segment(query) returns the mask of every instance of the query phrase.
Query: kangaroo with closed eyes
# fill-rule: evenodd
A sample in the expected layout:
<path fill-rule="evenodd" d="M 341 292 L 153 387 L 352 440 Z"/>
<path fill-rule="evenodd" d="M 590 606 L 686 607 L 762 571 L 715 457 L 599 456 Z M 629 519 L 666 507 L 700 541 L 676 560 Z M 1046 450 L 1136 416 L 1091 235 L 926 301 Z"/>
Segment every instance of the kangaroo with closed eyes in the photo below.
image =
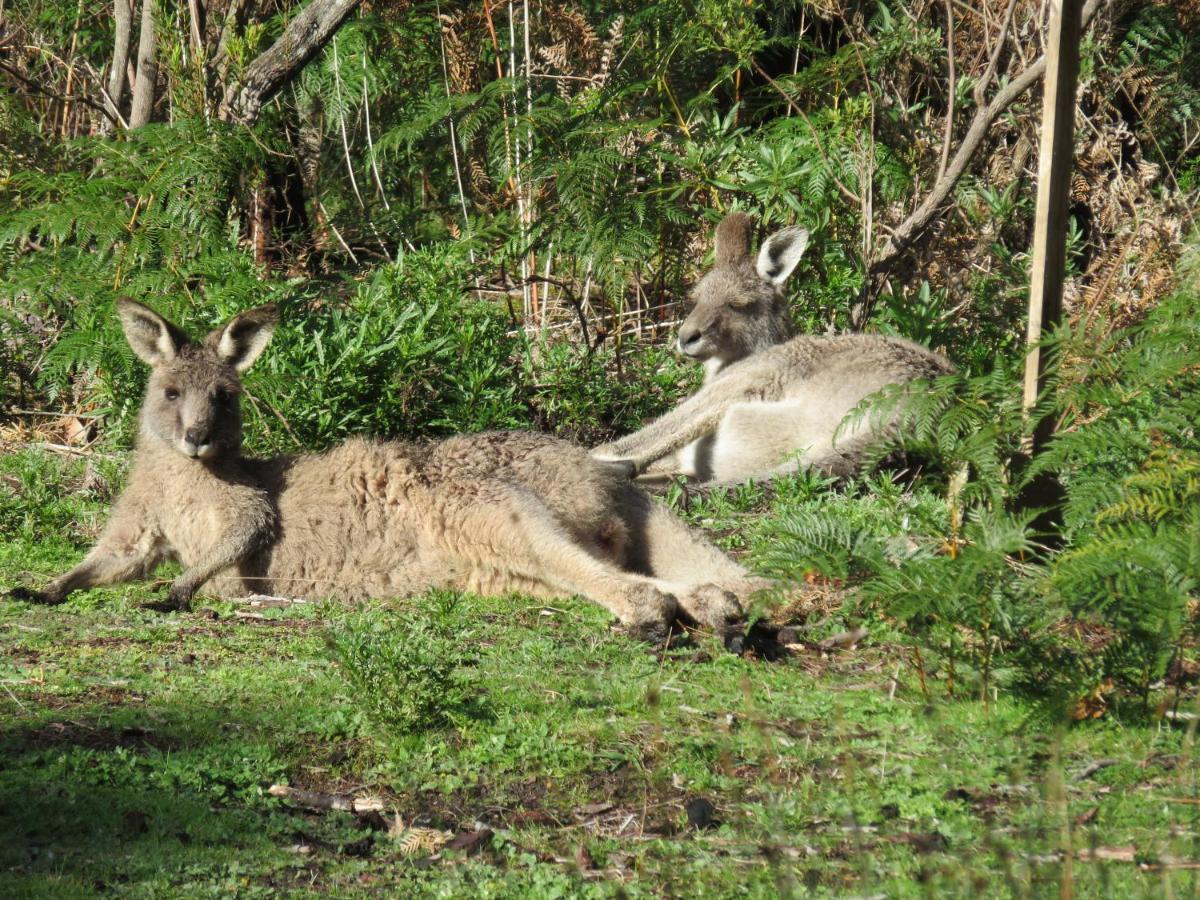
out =
<path fill-rule="evenodd" d="M 715 231 L 715 265 L 693 289 L 694 308 L 678 331 L 678 350 L 706 366 L 703 386 L 673 409 L 636 432 L 592 450 L 597 459 L 628 464 L 642 480 L 651 481 L 682 475 L 699 482 L 738 482 L 807 467 L 844 476 L 856 471 L 867 448 L 885 435 L 895 422 L 843 421 L 861 401 L 884 387 L 947 374 L 953 368 L 943 356 L 905 339 L 874 334 L 796 335 L 782 287 L 805 251 L 809 233 L 795 226 L 771 234 L 754 257 L 749 250 L 753 221 L 744 213 L 731 213 Z"/>

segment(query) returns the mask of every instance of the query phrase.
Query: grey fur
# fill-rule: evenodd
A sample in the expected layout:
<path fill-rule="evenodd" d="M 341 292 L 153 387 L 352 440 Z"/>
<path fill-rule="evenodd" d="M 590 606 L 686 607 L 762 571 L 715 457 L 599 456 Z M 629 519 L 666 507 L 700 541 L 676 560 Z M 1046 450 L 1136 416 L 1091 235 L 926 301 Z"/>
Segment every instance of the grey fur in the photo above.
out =
<path fill-rule="evenodd" d="M 142 409 L 137 450 L 130 478 L 96 547 L 78 566 L 52 581 L 36 599 L 59 603 L 73 590 L 145 577 L 165 558 L 179 559 L 185 570 L 170 587 L 170 601 L 184 608 L 202 587 L 224 597 L 254 592 L 349 600 L 402 596 L 441 586 L 493 594 L 519 590 L 546 597 L 580 594 L 607 608 L 634 631 L 657 637 L 678 616 L 725 632 L 741 620 L 740 600 L 762 583 L 629 482 L 627 468 L 592 460 L 586 451 L 550 437 L 526 433 L 494 433 L 457 437 L 429 445 L 352 439 L 324 454 L 255 459 L 241 455 L 240 373 L 265 347 L 276 317 L 272 307 L 244 312 L 197 345 L 149 308 L 121 300 L 119 310 L 130 344 L 153 368 Z"/>
<path fill-rule="evenodd" d="M 878 335 L 796 336 L 782 286 L 802 255 L 809 235 L 801 228 L 786 228 L 766 239 L 755 260 L 750 253 L 751 220 L 742 213 L 729 214 L 715 232 L 716 264 L 693 290 L 694 309 L 678 330 L 679 351 L 705 364 L 705 381 L 700 390 L 662 417 L 634 433 L 592 451 L 596 458 L 631 465 L 646 481 L 681 475 L 700 481 L 735 482 L 810 466 L 833 474 L 849 474 L 857 468 L 865 450 L 893 424 L 860 420 L 842 428 L 843 419 L 865 398 L 886 386 L 944 374 L 953 370 L 946 358 L 908 340 Z"/>

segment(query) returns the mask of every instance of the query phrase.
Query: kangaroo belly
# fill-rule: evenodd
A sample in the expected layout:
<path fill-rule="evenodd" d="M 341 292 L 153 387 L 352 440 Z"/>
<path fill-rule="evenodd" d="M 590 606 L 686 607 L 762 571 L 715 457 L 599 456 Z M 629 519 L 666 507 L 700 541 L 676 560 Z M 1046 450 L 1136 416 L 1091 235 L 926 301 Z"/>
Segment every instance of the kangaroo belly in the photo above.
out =
<path fill-rule="evenodd" d="M 475 590 L 486 594 L 518 589 L 539 594 L 545 587 L 536 576 L 538 543 L 524 538 L 527 511 L 551 518 L 553 524 L 600 558 L 616 559 L 625 555 L 627 525 L 614 510 L 614 494 L 625 487 L 625 480 L 569 443 L 527 433 L 493 433 L 452 439 L 426 447 L 352 440 L 323 456 L 285 461 L 277 473 L 262 473 L 277 500 L 275 540 L 220 579 L 222 593 L 260 592 L 307 598 L 359 599 L 402 596 L 440 587 Z"/>
<path fill-rule="evenodd" d="M 599 463 L 585 450 L 560 439 L 526 432 L 496 432 L 449 439 L 433 447 L 429 467 L 432 476 L 448 496 L 462 495 L 462 501 L 455 500 L 455 505 L 485 502 L 494 494 L 504 494 L 515 488 L 537 498 L 564 529 L 578 540 L 589 542 L 612 531 L 615 497 L 626 485 L 629 477 L 617 469 Z"/>
<path fill-rule="evenodd" d="M 455 583 L 463 579 L 463 573 L 425 538 L 419 512 L 425 493 L 406 445 L 353 440 L 320 457 L 303 457 L 279 473 L 277 535 L 272 544 L 242 566 L 238 574 L 244 586 L 259 585 L 255 590 L 289 596 L 346 600 L 401 596 Z"/>

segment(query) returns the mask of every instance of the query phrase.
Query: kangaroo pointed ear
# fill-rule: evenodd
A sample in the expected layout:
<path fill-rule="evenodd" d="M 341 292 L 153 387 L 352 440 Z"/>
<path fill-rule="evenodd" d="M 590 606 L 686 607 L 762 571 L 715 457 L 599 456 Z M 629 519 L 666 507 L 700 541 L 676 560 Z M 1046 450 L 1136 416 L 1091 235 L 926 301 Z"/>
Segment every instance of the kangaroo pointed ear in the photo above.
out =
<path fill-rule="evenodd" d="M 809 237 L 808 231 L 801 227 L 791 226 L 774 233 L 763 244 L 757 257 L 756 270 L 763 279 L 775 285 L 781 285 L 793 271 L 805 251 Z"/>
<path fill-rule="evenodd" d="M 211 332 L 206 339 L 206 345 L 210 346 L 221 359 L 229 363 L 239 372 L 243 372 L 251 366 L 265 348 L 271 337 L 277 322 L 277 310 L 274 304 L 254 308 L 236 316 L 225 325 Z"/>
<path fill-rule="evenodd" d="M 715 263 L 717 267 L 733 266 L 749 258 L 750 250 L 750 240 L 754 221 L 749 215 L 739 212 L 733 212 L 726 216 L 717 227 L 714 234 Z"/>
<path fill-rule="evenodd" d="M 131 299 L 122 297 L 116 301 L 116 306 L 126 339 L 137 356 L 151 366 L 158 366 L 175 358 L 180 350 L 188 341 L 186 335 L 178 328 L 148 307 Z"/>

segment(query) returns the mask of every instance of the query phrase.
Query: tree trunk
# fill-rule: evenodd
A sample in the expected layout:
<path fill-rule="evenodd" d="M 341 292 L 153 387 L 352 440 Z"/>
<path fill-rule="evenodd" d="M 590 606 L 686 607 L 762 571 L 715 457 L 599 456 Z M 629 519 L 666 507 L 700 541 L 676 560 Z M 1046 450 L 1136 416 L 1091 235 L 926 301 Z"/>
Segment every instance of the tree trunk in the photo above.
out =
<path fill-rule="evenodd" d="M 130 129 L 136 129 L 149 122 L 153 110 L 155 89 L 157 77 L 156 64 L 156 42 L 154 26 L 153 0 L 143 0 L 139 40 L 137 77 L 135 85 L 129 122 Z"/>
<path fill-rule="evenodd" d="M 121 98 L 124 91 L 128 58 L 132 34 L 132 8 L 129 0 L 114 0 L 114 11 L 115 33 L 111 67 L 106 88 L 107 92 L 103 105 L 112 112 L 115 118 L 119 118 Z M 105 118 L 101 125 L 102 133 L 109 133 L 112 124 Z"/>
<path fill-rule="evenodd" d="M 326 43 L 362 0 L 311 0 L 308 6 L 294 18 L 276 43 L 250 63 L 238 82 L 227 86 L 219 113 L 221 120 L 248 123 L 256 120 L 264 104 Z"/>

